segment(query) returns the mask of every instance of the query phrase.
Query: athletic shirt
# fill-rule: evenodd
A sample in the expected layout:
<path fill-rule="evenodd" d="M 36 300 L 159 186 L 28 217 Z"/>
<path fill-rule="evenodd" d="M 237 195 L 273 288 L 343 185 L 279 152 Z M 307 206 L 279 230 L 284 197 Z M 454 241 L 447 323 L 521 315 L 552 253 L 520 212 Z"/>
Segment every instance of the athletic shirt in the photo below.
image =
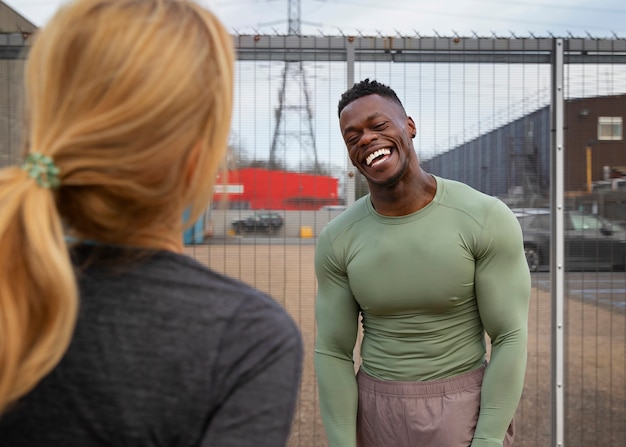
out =
<path fill-rule="evenodd" d="M 0 447 L 93 447 L 97 446 L 126 447 L 205 446 L 234 447 L 274 447 L 287 444 L 298 394 L 303 352 L 300 332 L 288 313 L 269 296 L 235 280 L 214 272 L 189 257 L 167 251 L 149 252 L 102 245 L 80 245 L 73 251 L 80 291 L 80 312 L 71 344 L 60 363 L 29 393 L 8 408 L 0 420 Z"/>
<path fill-rule="evenodd" d="M 320 233 L 315 258 L 318 287 L 315 309 L 318 328 L 315 350 L 315 368 L 319 386 L 321 412 L 330 447 L 354 447 L 356 443 L 356 421 L 358 393 L 354 369 L 353 352 L 357 337 L 359 312 L 362 316 L 363 338 L 361 347 L 362 371 L 378 379 L 400 381 L 424 381 L 451 377 L 480 367 L 486 359 L 485 331 L 491 338 L 492 348 L 482 385 L 480 412 L 472 447 L 500 446 L 518 405 L 522 390 L 526 364 L 528 306 L 530 293 L 530 276 L 524 253 L 521 230 L 517 219 L 504 203 L 458 182 L 436 177 L 437 189 L 434 199 L 422 209 L 409 215 L 397 217 L 382 216 L 375 211 L 368 195 L 362 198 L 327 225 Z"/>

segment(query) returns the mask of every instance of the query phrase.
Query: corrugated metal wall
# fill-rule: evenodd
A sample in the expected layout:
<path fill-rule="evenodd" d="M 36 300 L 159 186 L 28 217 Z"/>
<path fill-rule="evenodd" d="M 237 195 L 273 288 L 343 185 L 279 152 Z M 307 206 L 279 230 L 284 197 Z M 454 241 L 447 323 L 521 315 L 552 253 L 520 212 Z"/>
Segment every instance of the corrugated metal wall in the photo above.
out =
<path fill-rule="evenodd" d="M 516 197 L 546 196 L 549 186 L 550 135 L 551 136 L 549 106 L 545 106 L 540 109 L 480 136 L 470 141 L 423 162 L 424 168 L 434 174 L 461 181 L 488 194 L 500 197 Z"/>

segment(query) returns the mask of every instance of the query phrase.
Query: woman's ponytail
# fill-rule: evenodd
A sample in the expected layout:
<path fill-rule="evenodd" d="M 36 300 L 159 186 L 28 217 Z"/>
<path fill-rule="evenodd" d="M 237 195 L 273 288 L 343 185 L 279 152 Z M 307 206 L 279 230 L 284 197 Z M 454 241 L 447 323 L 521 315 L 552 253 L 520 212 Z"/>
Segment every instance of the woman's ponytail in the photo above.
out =
<path fill-rule="evenodd" d="M 22 168 L 10 167 L 0 171 L 0 413 L 9 404 L 33 388 L 59 361 L 69 345 L 77 313 L 77 293 L 75 277 L 64 238 L 61 221 L 55 205 L 53 188 L 58 186 L 58 171 L 50 159 L 44 156 L 31 154 Z"/>

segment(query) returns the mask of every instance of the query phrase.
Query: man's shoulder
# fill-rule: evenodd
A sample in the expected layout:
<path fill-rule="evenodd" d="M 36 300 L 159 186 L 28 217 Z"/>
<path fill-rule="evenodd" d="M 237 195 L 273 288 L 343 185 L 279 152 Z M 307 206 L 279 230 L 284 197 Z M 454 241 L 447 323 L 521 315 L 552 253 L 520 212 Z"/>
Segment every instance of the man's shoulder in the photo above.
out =
<path fill-rule="evenodd" d="M 325 232 L 329 232 L 335 234 L 339 233 L 363 221 L 367 217 L 369 216 L 369 212 L 367 208 L 367 200 L 369 200 L 369 195 L 367 195 L 358 199 L 344 211 L 336 217 L 327 223 L 323 230 Z"/>
<path fill-rule="evenodd" d="M 496 209 L 501 209 L 507 213 L 508 207 L 498 198 L 484 193 L 462 182 L 454 180 L 442 178 L 437 178 L 439 186 L 443 187 L 443 193 L 441 199 L 441 204 L 449 208 L 466 214 L 480 221 L 482 221 Z"/>
<path fill-rule="evenodd" d="M 488 202 L 492 202 L 498 199 L 496 197 L 488 195 L 478 190 L 467 184 L 460 181 L 439 177 L 437 177 L 438 184 L 442 185 L 449 196 L 448 198 L 462 200 L 466 198 L 469 198 L 473 200 L 479 200 Z"/>

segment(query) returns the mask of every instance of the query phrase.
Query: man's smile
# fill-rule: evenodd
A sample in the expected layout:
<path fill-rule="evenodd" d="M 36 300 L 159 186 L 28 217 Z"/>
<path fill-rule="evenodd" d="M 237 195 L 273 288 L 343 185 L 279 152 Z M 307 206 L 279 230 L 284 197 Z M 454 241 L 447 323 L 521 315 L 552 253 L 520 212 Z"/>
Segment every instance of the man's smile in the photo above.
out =
<path fill-rule="evenodd" d="M 383 148 L 377 150 L 372 153 L 366 158 L 366 162 L 367 166 L 374 167 L 379 164 L 383 162 L 388 158 L 392 151 L 388 148 Z"/>

